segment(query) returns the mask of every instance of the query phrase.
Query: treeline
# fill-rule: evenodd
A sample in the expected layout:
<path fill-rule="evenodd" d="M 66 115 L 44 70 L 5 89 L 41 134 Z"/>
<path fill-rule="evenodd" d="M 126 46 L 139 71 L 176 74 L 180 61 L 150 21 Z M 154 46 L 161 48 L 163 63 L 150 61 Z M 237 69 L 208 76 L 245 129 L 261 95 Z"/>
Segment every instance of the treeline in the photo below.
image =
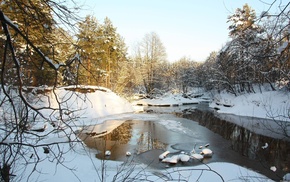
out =
<path fill-rule="evenodd" d="M 282 89 L 290 91 L 290 82 L 289 31 L 290 27 L 289 22 L 289 3 L 284 6 L 279 6 L 280 10 L 278 14 L 269 14 L 269 12 L 264 12 L 258 17 L 253 9 L 246 4 L 242 8 L 238 8 L 235 13 L 228 17 L 229 29 L 229 36 L 231 39 L 220 51 L 211 53 L 203 63 L 194 62 L 188 58 L 182 58 L 176 62 L 170 64 L 165 61 L 157 61 L 158 59 L 147 59 L 148 55 L 156 55 L 157 52 L 148 52 L 146 48 L 148 47 L 144 40 L 137 52 L 133 58 L 135 65 L 147 64 L 147 69 L 143 66 L 136 66 L 135 70 L 140 69 L 139 73 L 143 74 L 135 83 L 142 86 L 142 80 L 148 94 L 154 89 L 161 90 L 176 89 L 180 91 L 187 92 L 189 87 L 202 87 L 208 90 L 226 90 L 236 95 L 242 92 L 255 92 L 253 85 L 261 86 L 265 84 L 269 84 L 273 90 L 278 89 Z M 162 46 L 156 47 L 156 44 L 151 43 L 152 50 L 162 50 Z M 159 62 L 159 66 L 155 63 L 152 60 Z M 152 41 L 157 39 L 152 37 Z"/>
<path fill-rule="evenodd" d="M 278 86 L 290 90 L 289 25 L 289 15 L 288 4 L 275 15 L 264 12 L 258 17 L 253 9 L 246 4 L 242 8 L 238 8 L 234 14 L 228 17 L 230 41 L 218 52 L 212 52 L 203 64 L 184 57 L 171 64 L 167 61 L 165 48 L 156 32 L 146 34 L 142 40 L 135 45 L 133 53 L 129 56 L 124 40 L 117 32 L 116 28 L 108 17 L 100 23 L 95 16 L 86 16 L 84 20 L 67 13 L 58 19 L 67 23 L 69 18 L 75 22 L 70 22 L 75 31 L 69 31 L 59 23 L 53 15 L 57 8 L 53 8 L 52 1 L 40 1 L 16 0 L 14 1 L 4 1 L 0 4 L 2 13 L 17 26 L 19 30 L 9 29 L 12 37 L 14 51 L 4 49 L 0 49 L 1 57 L 1 83 L 7 85 L 19 85 L 20 80 L 25 86 L 56 85 L 97 85 L 107 87 L 118 93 L 134 93 L 142 91 L 149 94 L 163 91 L 176 90 L 186 93 L 190 87 L 203 87 L 209 90 L 215 89 L 220 90 L 226 90 L 234 94 L 241 92 L 254 92 L 253 85 L 270 84 L 273 90 Z M 0 41 L 4 48 L 7 40 L 5 33 L 1 28 Z M 51 68 L 50 61 L 55 64 L 63 65 L 60 69 Z M 15 69 L 15 57 L 19 62 L 21 71 Z M 35 46 L 45 57 L 41 56 L 31 45 Z M 18 76 L 22 79 L 14 79 Z"/>
<path fill-rule="evenodd" d="M 5 32 L 3 27 L 0 31 L 0 41 L 3 48 L 8 47 L 0 50 L 1 58 L 1 83 L 7 85 L 17 85 L 22 84 L 26 86 L 40 86 L 45 85 L 50 86 L 73 85 L 77 84 L 88 85 L 96 85 L 103 86 L 114 89 L 118 89 L 118 85 L 124 85 L 124 81 L 119 76 L 124 64 L 128 61 L 127 48 L 122 37 L 117 32 L 109 18 L 105 18 L 103 22 L 99 22 L 94 16 L 88 16 L 83 19 L 79 17 L 63 4 L 52 1 L 44 1 L 38 0 L 34 1 L 26 0 L 16 0 L 12 1 L 3 1 L 0 5 L 2 15 L 1 28 L 10 23 L 9 32 Z M 20 70 L 16 69 L 15 62 L 19 62 Z M 5 44 L 11 43 L 12 49 Z"/>

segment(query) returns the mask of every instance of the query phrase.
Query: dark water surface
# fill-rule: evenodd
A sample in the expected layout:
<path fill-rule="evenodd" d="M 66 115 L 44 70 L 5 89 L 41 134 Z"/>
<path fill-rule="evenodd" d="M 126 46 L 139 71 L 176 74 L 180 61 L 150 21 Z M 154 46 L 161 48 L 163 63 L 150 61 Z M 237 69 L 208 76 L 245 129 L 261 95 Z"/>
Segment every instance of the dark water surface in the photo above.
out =
<path fill-rule="evenodd" d="M 226 122 L 215 119 L 217 118 L 207 113 L 203 105 L 201 110 L 197 111 L 195 110 L 197 106 L 193 106 L 193 110 L 182 112 L 178 111 L 178 117 L 166 114 L 158 114 L 159 120 L 128 120 L 109 133 L 98 137 L 85 134 L 81 134 L 81 137 L 88 146 L 99 151 L 96 155 L 97 158 L 110 160 L 125 161 L 129 159 L 146 164 L 150 167 L 157 169 L 164 169 L 171 166 L 158 160 L 158 156 L 165 151 L 169 150 L 171 154 L 183 152 L 190 152 L 194 147 L 197 153 L 201 151 L 199 147 L 209 143 L 209 147 L 214 153 L 213 157 L 203 160 L 204 163 L 215 162 L 228 162 L 249 168 L 265 175 L 274 180 L 279 180 L 289 169 L 289 164 L 287 157 L 290 155 L 289 142 L 281 140 L 277 145 L 276 139 L 261 136 L 249 131 L 246 129 L 240 129 L 238 125 L 234 124 L 223 124 Z M 179 163 L 173 166 L 186 166 L 201 165 L 199 161 L 191 160 L 186 163 Z M 269 168 L 274 165 L 277 167 L 278 171 L 274 173 Z M 269 147 L 263 150 L 259 149 L 268 141 Z M 111 156 L 104 156 L 105 150 L 111 150 Z M 266 160 L 266 158 L 271 158 L 270 155 L 280 155 L 274 159 Z M 280 146 L 280 152 L 273 148 L 273 145 Z M 125 155 L 128 151 L 132 153 L 132 156 L 128 157 Z M 281 155 L 287 156 L 285 159 Z M 274 161 L 280 157 L 279 161 Z"/>

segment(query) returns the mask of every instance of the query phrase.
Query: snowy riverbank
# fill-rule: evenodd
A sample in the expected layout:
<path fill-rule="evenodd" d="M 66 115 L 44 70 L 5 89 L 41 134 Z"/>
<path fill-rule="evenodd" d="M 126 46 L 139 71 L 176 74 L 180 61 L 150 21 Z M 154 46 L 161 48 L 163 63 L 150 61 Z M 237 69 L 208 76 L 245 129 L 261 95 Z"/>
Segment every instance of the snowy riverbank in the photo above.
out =
<path fill-rule="evenodd" d="M 233 114 L 242 116 L 246 116 L 262 118 L 272 119 L 284 121 L 290 121 L 289 115 L 290 101 L 290 92 L 278 91 L 264 91 L 262 92 L 247 94 L 236 96 L 226 93 L 216 94 L 213 101 L 210 105 L 210 107 L 218 109 L 218 112 L 223 113 Z"/>
<path fill-rule="evenodd" d="M 272 119 L 284 121 L 290 121 L 289 115 L 290 101 L 290 92 L 280 91 L 273 91 L 265 90 L 262 92 L 247 94 L 243 94 L 236 96 L 232 94 L 224 92 L 220 93 L 212 93 L 194 94 L 196 95 L 200 95 L 200 97 L 192 98 L 185 98 L 180 94 L 167 94 L 159 98 L 153 99 L 143 99 L 133 102 L 133 105 L 150 106 L 161 106 L 159 107 L 171 106 L 171 107 L 184 105 L 191 104 L 197 104 L 201 102 L 210 102 L 209 107 L 216 109 L 220 113 L 234 114 L 235 115 L 262 118 Z"/>
<path fill-rule="evenodd" d="M 220 175 L 226 181 L 242 181 L 246 180 L 257 181 L 271 181 L 261 174 L 237 165 L 228 163 L 212 163 L 208 165 L 202 165 L 194 167 L 180 168 L 172 168 L 165 170 L 155 171 L 141 164 L 131 163 L 123 166 L 123 162 L 109 161 L 102 161 L 95 158 L 96 150 L 88 148 L 79 142 L 72 144 L 67 142 L 70 140 L 76 141 L 76 136 L 72 133 L 68 131 L 72 129 L 76 131 L 83 127 L 94 124 L 100 124 L 107 120 L 116 120 L 116 128 L 122 120 L 135 118 L 142 119 L 148 119 L 148 115 L 133 115 L 134 111 L 132 105 L 109 90 L 96 88 L 93 92 L 84 94 L 80 92 L 71 95 L 72 91 L 65 89 L 57 89 L 56 94 L 65 101 L 69 96 L 70 100 L 65 105 L 72 110 L 77 110 L 74 114 L 74 121 L 64 124 L 59 123 L 59 126 L 63 128 L 65 132 L 57 133 L 53 127 L 49 125 L 45 132 L 46 138 L 41 142 L 44 146 L 54 142 L 62 142 L 57 145 L 50 147 L 50 153 L 44 153 L 42 147 L 36 148 L 37 156 L 27 156 L 28 164 L 22 159 L 15 163 L 15 170 L 14 172 L 16 181 L 101 181 L 103 176 L 106 181 L 113 181 L 116 177 L 118 182 L 125 178 L 134 167 L 134 170 L 130 172 L 130 176 L 136 180 L 145 180 L 160 181 L 177 179 L 191 181 L 222 181 Z M 150 100 L 145 102 L 152 102 L 169 104 L 176 104 L 196 102 L 200 102 L 200 99 L 186 99 L 178 95 L 167 95 L 168 99 L 164 98 L 156 100 Z M 42 126 L 45 124 L 39 121 L 34 127 Z M 150 117 L 157 119 L 159 115 L 151 115 Z M 69 138 L 65 135 L 66 131 L 70 133 Z M 239 106 L 236 102 L 232 102 L 235 106 Z M 290 103 L 286 101 L 285 106 Z M 53 103 L 50 105 L 57 105 L 57 103 Z M 52 113 L 46 113 L 48 116 Z M 222 107 L 219 111 L 223 111 Z M 102 168 L 104 170 L 102 175 Z"/>

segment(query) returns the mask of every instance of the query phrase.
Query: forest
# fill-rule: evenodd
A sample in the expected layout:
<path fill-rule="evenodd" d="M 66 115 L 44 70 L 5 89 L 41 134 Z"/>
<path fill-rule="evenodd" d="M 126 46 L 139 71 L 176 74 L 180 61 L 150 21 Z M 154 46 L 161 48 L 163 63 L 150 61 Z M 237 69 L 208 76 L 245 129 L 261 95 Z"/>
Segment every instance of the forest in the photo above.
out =
<path fill-rule="evenodd" d="M 4 48 L 1 51 L 1 66 L 2 84 L 11 85 L 17 85 L 34 86 L 97 85 L 106 87 L 120 94 L 131 94 L 141 92 L 151 95 L 155 92 L 166 92 L 174 89 L 186 93 L 189 87 L 202 87 L 208 90 L 216 89 L 225 90 L 236 95 L 242 92 L 255 92 L 253 85 L 269 84 L 274 91 L 276 85 L 289 91 L 290 68 L 289 51 L 289 14 L 288 5 L 275 15 L 265 11 L 260 15 L 256 14 L 255 10 L 246 4 L 225 20 L 230 24 L 228 28 L 230 40 L 217 52 L 212 51 L 204 62 L 197 62 L 185 56 L 172 63 L 167 61 L 165 48 L 159 36 L 156 32 L 147 33 L 136 45 L 132 54 L 128 56 L 128 47 L 108 16 L 101 23 L 95 16 L 87 15 L 84 19 L 71 12 L 72 10 L 60 3 L 58 4 L 53 1 L 5 1 L 1 5 L 1 23 L 2 27 L 0 41 Z M 58 69 L 50 64 L 61 65 Z"/>

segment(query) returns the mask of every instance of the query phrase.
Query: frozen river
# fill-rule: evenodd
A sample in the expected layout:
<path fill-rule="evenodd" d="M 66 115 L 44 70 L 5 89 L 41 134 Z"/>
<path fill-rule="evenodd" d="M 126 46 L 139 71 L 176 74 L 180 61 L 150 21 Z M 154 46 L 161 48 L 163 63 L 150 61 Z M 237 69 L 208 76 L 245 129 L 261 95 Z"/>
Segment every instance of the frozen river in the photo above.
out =
<path fill-rule="evenodd" d="M 81 137 L 89 147 L 97 149 L 99 152 L 95 155 L 99 159 L 122 161 L 126 161 L 128 160 L 148 165 L 149 168 L 158 169 L 164 169 L 172 166 L 162 162 L 157 158 L 160 154 L 169 149 L 171 155 L 183 152 L 188 153 L 194 148 L 198 154 L 201 150 L 201 146 L 203 149 L 207 143 L 209 147 L 214 153 L 213 157 L 202 160 L 203 163 L 218 162 L 228 162 L 249 168 L 265 175 L 273 179 L 278 179 L 276 175 L 280 173 L 275 173 L 269 170 L 271 164 L 243 154 L 244 151 L 234 150 L 235 145 L 232 140 L 228 140 L 223 136 L 201 125 L 197 122 L 192 120 L 179 117 L 168 113 L 173 112 L 180 112 L 186 108 L 148 108 L 149 112 L 154 112 L 149 114 L 144 113 L 131 115 L 123 120 L 116 122 L 116 120 L 108 120 L 103 125 L 114 126 L 118 123 L 116 128 L 109 132 L 101 132 L 91 136 L 83 133 Z M 173 166 L 188 166 L 199 165 L 202 163 L 193 159 L 185 163 L 179 163 Z M 204 105 L 195 105 L 193 106 L 187 106 L 187 108 L 194 109 L 197 107 L 206 108 Z M 107 150 L 111 151 L 111 155 L 106 157 L 103 153 Z M 129 151 L 133 155 L 128 158 L 125 154 Z"/>

